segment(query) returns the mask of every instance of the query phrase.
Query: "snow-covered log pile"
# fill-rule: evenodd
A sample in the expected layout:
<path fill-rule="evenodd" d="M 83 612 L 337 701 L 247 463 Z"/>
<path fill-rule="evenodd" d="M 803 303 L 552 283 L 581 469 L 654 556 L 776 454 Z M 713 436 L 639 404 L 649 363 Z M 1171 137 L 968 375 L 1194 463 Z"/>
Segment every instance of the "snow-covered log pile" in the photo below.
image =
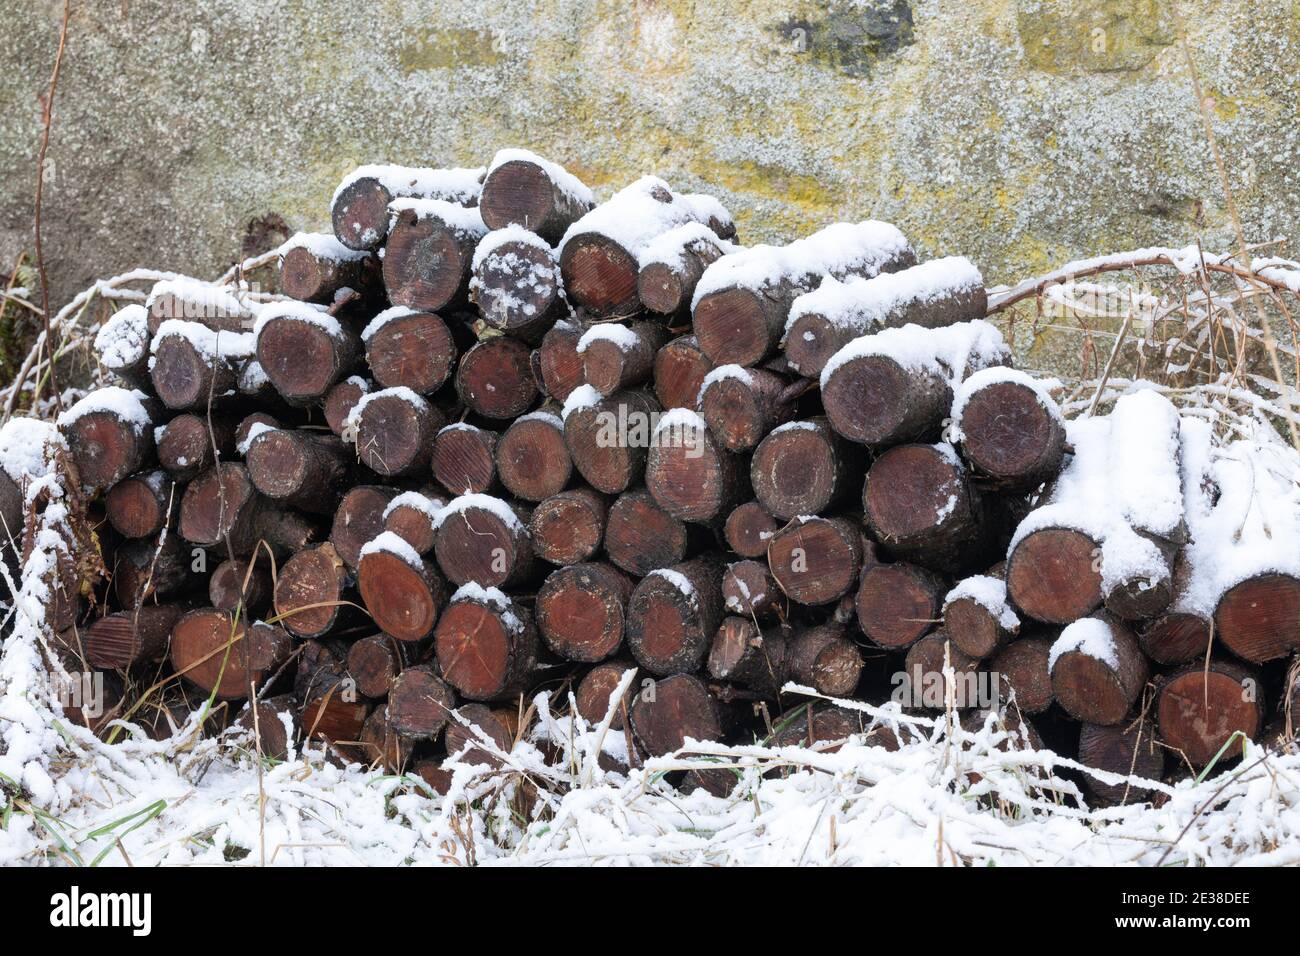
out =
<path fill-rule="evenodd" d="M 1169 797 L 1171 783 L 1290 731 L 1289 667 L 1300 641 L 1300 457 L 1273 439 L 1214 441 L 1209 424 L 1138 384 L 1102 410 L 1067 420 L 1052 382 L 1016 369 L 976 266 L 960 256 L 921 262 L 899 229 L 879 221 L 833 225 L 782 247 L 744 246 L 720 203 L 647 176 L 602 202 L 560 164 L 510 149 L 479 171 L 363 166 L 341 184 L 330 209 L 334 235 L 297 235 L 281 249 L 281 296 L 243 296 L 236 287 L 171 278 L 103 324 L 94 344 L 115 380 L 61 411 L 55 432 L 22 418 L 0 432 L 0 513 L 11 536 L 4 558 L 24 602 L 43 594 L 40 646 L 51 669 L 85 676 L 98 704 L 62 702 L 64 713 L 105 741 L 209 736 L 277 760 L 315 745 L 336 765 L 374 767 L 445 794 L 465 762 L 501 768 L 526 751 L 529 769 L 571 757 L 537 691 L 593 729 L 601 775 L 670 767 L 669 785 L 727 797 L 747 774 L 711 763 L 671 763 L 684 746 L 735 755 L 753 747 L 908 747 L 899 722 L 956 709 L 973 733 L 991 711 L 1020 747 L 1078 760 L 1097 803 Z M 79 544 L 49 548 L 50 509 L 75 509 L 95 531 Z M 548 804 L 535 798 L 514 808 L 528 821 Z"/>

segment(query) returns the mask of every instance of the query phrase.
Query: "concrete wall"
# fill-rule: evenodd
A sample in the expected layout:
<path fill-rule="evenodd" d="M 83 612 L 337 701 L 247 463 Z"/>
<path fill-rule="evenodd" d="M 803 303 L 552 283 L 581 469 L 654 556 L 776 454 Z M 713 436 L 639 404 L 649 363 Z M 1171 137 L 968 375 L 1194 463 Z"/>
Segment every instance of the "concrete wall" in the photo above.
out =
<path fill-rule="evenodd" d="M 47 182 L 47 240 L 55 291 L 64 295 L 95 277 L 143 264 L 211 276 L 238 257 L 251 222 L 278 215 L 292 228 L 328 229 L 327 202 L 339 177 L 361 161 L 478 166 L 504 145 L 525 145 L 565 163 L 604 195 L 639 175 L 653 171 L 679 187 L 714 191 L 737 214 L 743 240 L 786 240 L 835 220 L 876 216 L 896 221 L 925 254 L 970 254 L 992 280 L 1006 281 L 1072 257 L 1156 242 L 1214 241 L 1230 228 L 1167 0 L 862 0 L 856 3 L 545 0 L 347 3 L 318 0 L 80 0 L 68 49 Z M 1184 0 L 1187 30 L 1251 240 L 1294 233 L 1300 24 L 1294 4 L 1275 0 Z M 0 170 L 0 255 L 7 263 L 28 244 L 40 106 L 62 3 L 0 0 Z"/>

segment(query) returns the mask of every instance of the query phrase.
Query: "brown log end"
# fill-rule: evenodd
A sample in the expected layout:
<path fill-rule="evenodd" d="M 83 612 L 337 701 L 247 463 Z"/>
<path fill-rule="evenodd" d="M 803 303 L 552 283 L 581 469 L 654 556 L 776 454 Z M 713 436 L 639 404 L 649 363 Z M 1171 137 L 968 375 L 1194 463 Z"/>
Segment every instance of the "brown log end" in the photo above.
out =
<path fill-rule="evenodd" d="M 1092 538 L 1082 532 L 1061 528 L 1047 528 L 1030 533 L 1017 543 L 1007 562 L 1007 579 L 1008 593 L 1015 605 L 1035 619 L 1049 623 L 1066 624 L 1090 613 L 1102 603 L 1101 576 L 1098 567 L 1098 545 Z"/>
<path fill-rule="evenodd" d="M 1256 576 L 1239 583 L 1222 595 L 1214 614 L 1215 628 L 1220 641 L 1237 656 L 1250 662 L 1263 662 L 1283 657 L 1300 644 L 1300 579 L 1287 574 L 1270 573 Z"/>
<path fill-rule="evenodd" d="M 632 590 L 632 582 L 613 566 L 599 563 L 586 563 L 558 569 L 550 574 L 539 591 L 536 600 L 536 617 L 538 629 L 551 650 L 564 659 L 579 662 L 598 662 L 617 652 L 622 644 L 625 625 L 625 609 Z"/>
<path fill-rule="evenodd" d="M 933 572 L 911 564 L 896 563 L 876 565 L 866 568 L 861 575 L 856 601 L 858 619 L 863 631 L 871 641 L 881 647 L 892 650 L 905 649 L 935 628 L 939 621 L 945 589 L 945 581 Z"/>

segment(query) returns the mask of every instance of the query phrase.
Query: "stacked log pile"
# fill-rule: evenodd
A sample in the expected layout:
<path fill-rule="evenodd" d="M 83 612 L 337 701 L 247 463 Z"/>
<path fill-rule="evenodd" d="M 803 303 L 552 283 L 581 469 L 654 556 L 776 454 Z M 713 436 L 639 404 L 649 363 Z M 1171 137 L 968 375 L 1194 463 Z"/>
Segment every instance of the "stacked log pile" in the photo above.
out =
<path fill-rule="evenodd" d="M 581 716 L 627 734 L 632 764 L 697 740 L 825 743 L 865 729 L 861 715 L 787 690 L 791 681 L 829 697 L 898 698 L 908 710 L 1002 708 L 1029 736 L 1105 770 L 1153 776 L 1206 766 L 1233 739 L 1261 739 L 1300 636 L 1300 575 L 1285 534 L 1300 523 L 1284 473 L 1247 476 L 1242 456 L 1212 454 L 1208 430 L 1151 390 L 1125 395 L 1109 414 L 1065 422 L 1046 384 L 1012 367 L 1010 349 L 986 317 L 985 281 L 966 258 L 919 259 L 900 230 L 881 222 L 839 223 L 784 246 L 739 246 L 731 218 L 718 202 L 646 176 L 601 203 L 564 167 L 522 150 L 504 150 L 480 171 L 363 166 L 341 183 L 330 210 L 334 234 L 296 236 L 281 249 L 280 301 L 251 306 L 229 291 L 177 281 L 114 316 L 98 337 L 103 364 L 121 383 L 94 391 L 59 419 L 78 481 L 105 518 L 99 532 L 110 580 L 76 596 L 59 633 L 70 664 L 150 687 L 170 675 L 178 709 L 211 695 L 276 758 L 299 737 L 323 742 L 333 758 L 412 772 L 441 788 L 446 756 L 465 750 L 487 763 L 521 736 L 531 694 L 543 687 L 571 691 Z M 724 793 L 735 776 L 697 773 L 682 782 Z M 628 667 L 640 670 L 626 699 L 610 697 Z M 0 503 L 10 502 L 18 476 L 0 473 Z M 1142 796 L 1097 784 L 1100 801 Z"/>

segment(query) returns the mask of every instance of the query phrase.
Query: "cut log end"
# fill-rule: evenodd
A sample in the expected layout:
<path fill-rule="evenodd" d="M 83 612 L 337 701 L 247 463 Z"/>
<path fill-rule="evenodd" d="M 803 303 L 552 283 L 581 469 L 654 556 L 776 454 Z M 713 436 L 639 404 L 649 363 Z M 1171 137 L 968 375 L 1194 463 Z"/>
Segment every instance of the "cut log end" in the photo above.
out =
<path fill-rule="evenodd" d="M 1067 624 L 1094 611 L 1102 602 L 1098 544 L 1088 535 L 1069 529 L 1049 528 L 1027 534 L 1017 545 L 1007 561 L 1007 591 L 1015 605 L 1037 620 L 1057 624 Z"/>

